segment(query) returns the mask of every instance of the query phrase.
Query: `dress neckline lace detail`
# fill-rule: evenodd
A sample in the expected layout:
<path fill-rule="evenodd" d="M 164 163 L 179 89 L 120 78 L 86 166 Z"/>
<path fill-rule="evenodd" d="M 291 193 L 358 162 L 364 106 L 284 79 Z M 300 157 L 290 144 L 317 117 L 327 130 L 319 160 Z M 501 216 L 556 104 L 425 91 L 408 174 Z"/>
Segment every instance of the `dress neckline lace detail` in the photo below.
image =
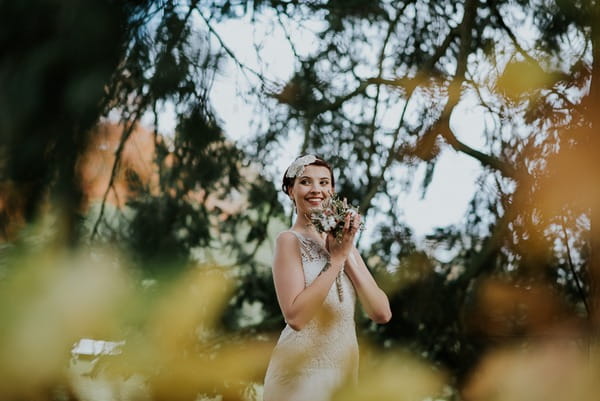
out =
<path fill-rule="evenodd" d="M 308 241 L 310 241 L 318 245 L 322 248 L 325 249 L 323 245 L 322 245 L 320 241 L 308 235 L 302 234 L 301 232 L 294 230 L 288 230 L 290 231 L 297 234 L 304 239 Z"/>
<path fill-rule="evenodd" d="M 308 262 L 313 262 L 319 260 L 329 260 L 329 254 L 327 251 L 319 241 L 310 237 L 304 235 L 297 231 L 293 230 L 288 230 L 291 232 L 300 240 L 301 245 L 301 255 L 303 259 Z"/>
<path fill-rule="evenodd" d="M 301 258 L 308 263 L 316 261 L 325 261 L 325 265 L 319 274 L 326 270 L 329 266 L 330 257 L 329 253 L 323 245 L 317 240 L 308 236 L 306 236 L 294 230 L 288 230 L 291 232 L 300 240 L 301 246 Z M 343 292 L 342 277 L 344 274 L 344 269 L 343 267 L 337 276 L 335 283 L 339 300 L 341 302 L 343 302 Z"/>

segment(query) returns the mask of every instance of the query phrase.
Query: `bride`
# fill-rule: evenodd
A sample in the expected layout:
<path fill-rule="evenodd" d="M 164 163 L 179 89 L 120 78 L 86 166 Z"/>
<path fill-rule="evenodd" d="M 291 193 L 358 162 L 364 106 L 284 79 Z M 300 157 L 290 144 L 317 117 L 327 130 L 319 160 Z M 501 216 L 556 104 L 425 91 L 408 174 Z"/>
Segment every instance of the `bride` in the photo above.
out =
<path fill-rule="evenodd" d="M 296 206 L 297 217 L 291 229 L 283 232 L 277 236 L 273 266 L 273 277 L 278 301 L 286 323 L 271 357 L 264 382 L 264 401 L 328 401 L 336 390 L 345 383 L 355 381 L 358 367 L 358 349 L 354 319 L 355 300 L 357 296 L 368 316 L 374 321 L 381 324 L 390 321 L 391 313 L 387 296 L 377 285 L 353 243 L 360 224 L 360 216 L 350 213 L 346 216 L 342 239 L 337 241 L 331 234 L 320 234 L 309 222 L 307 215 L 311 209 L 318 207 L 334 191 L 334 179 L 332 170 L 328 163 L 312 154 L 296 159 L 284 173 L 282 188 Z"/>

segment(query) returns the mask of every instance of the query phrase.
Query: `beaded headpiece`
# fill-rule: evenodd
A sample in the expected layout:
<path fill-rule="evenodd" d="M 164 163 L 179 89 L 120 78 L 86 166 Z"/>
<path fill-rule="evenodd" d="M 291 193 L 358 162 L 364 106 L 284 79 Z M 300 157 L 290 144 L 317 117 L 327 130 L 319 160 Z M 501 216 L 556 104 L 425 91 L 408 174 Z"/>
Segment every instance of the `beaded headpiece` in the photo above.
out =
<path fill-rule="evenodd" d="M 317 157 L 313 155 L 305 155 L 295 160 L 288 168 L 286 172 L 285 176 L 289 178 L 293 178 L 302 175 L 304 171 L 305 166 L 315 162 L 317 159 Z"/>

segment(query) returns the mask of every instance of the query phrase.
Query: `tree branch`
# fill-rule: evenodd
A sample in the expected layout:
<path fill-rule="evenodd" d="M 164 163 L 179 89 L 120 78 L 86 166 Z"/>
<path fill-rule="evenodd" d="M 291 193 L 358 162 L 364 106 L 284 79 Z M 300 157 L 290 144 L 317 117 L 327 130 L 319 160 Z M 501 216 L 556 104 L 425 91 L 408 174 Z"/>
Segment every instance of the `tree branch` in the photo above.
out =
<path fill-rule="evenodd" d="M 490 8 L 494 16 L 498 19 L 498 23 L 501 29 L 505 31 L 511 40 L 517 50 L 522 56 L 533 64 L 538 65 L 537 61 L 532 57 L 528 53 L 528 52 L 523 49 L 519 43 L 515 35 L 509 27 L 508 27 L 499 11 L 497 6 L 497 2 L 494 0 L 490 2 Z"/>
<path fill-rule="evenodd" d="M 423 81 L 432 77 L 425 77 L 422 73 L 413 78 L 404 78 L 388 79 L 382 78 L 380 72 L 379 76 L 367 79 L 365 83 L 369 84 L 386 85 L 403 88 L 408 92 L 407 96 L 407 100 L 403 108 L 401 116 L 398 125 L 395 130 L 392 144 L 380 175 L 374 179 L 367 193 L 363 198 L 359 209 L 363 214 L 367 211 L 373 198 L 384 180 L 385 173 L 395 158 L 398 152 L 397 146 L 396 146 L 401 128 L 403 125 L 407 107 L 414 91 Z M 457 34 L 457 29 L 452 29 L 443 42 L 438 48 L 434 55 L 430 58 L 425 66 L 425 70 L 429 72 L 435 72 L 434 66 L 437 62 L 447 50 L 450 44 Z"/>
<path fill-rule="evenodd" d="M 472 39 L 472 30 L 477 10 L 478 0 L 469 0 L 465 3 L 463 19 L 460 25 L 460 44 L 459 53 L 457 56 L 457 69 L 453 81 L 454 85 L 451 85 L 457 90 L 464 79 L 467 68 L 468 56 L 470 51 Z M 451 96 L 460 96 L 460 92 L 453 92 L 451 87 Z"/>
<path fill-rule="evenodd" d="M 115 159 L 111 171 L 108 185 L 103 195 L 99 214 L 94 224 L 90 238 L 90 241 L 94 239 L 98 233 L 100 223 L 104 216 L 106 203 L 111 189 L 115 190 L 115 195 L 118 199 L 118 195 L 114 187 L 114 183 L 120 164 L 122 152 L 127 141 L 131 135 L 136 125 L 150 100 L 148 95 L 144 96 L 142 94 L 142 99 L 138 104 L 132 118 L 125 121 L 123 131 L 119 145 L 115 152 Z M 199 2 L 199 0 L 193 0 L 183 19 L 183 23 L 178 32 L 173 36 L 177 39 L 170 45 L 173 47 L 183 39 L 184 28 L 190 18 L 192 13 Z"/>
<path fill-rule="evenodd" d="M 456 73 L 449 87 L 448 96 L 448 100 L 440 117 L 436 123 L 432 126 L 431 130 L 440 129 L 441 134 L 445 141 L 457 151 L 464 153 L 478 160 L 485 166 L 490 167 L 501 172 L 505 177 L 515 178 L 517 174 L 513 167 L 497 158 L 474 149 L 465 144 L 458 139 L 451 130 L 449 122 L 451 113 L 460 100 L 462 83 L 464 82 L 467 69 L 468 56 L 472 38 L 471 31 L 477 9 L 478 0 L 469 0 L 465 5 L 465 12 L 461 26 L 460 37 L 461 35 L 461 44 L 457 58 L 457 68 Z"/>
<path fill-rule="evenodd" d="M 235 54 L 225 43 L 221 37 L 212 26 L 209 21 L 202 13 L 199 9 L 197 11 L 201 18 L 205 23 L 209 31 L 217 40 L 222 48 L 229 56 L 243 71 L 247 71 L 251 73 L 257 77 L 263 84 L 270 83 L 274 87 L 278 86 L 273 82 L 271 81 L 259 72 L 248 66 L 244 63 L 239 60 Z"/>
<path fill-rule="evenodd" d="M 277 8 L 276 7 L 277 19 L 286 39 L 288 42 L 290 46 L 290 48 L 295 57 L 300 61 L 300 57 L 292 40 L 290 35 L 281 18 L 281 11 Z"/>
<path fill-rule="evenodd" d="M 449 123 L 449 118 L 443 118 L 436 123 L 431 129 L 441 129 L 441 135 L 450 146 L 457 151 L 468 155 L 479 161 L 483 166 L 491 168 L 500 172 L 503 176 L 515 179 L 518 175 L 513 166 L 500 160 L 497 157 L 484 153 L 473 148 L 460 141 L 454 134 L 450 128 Z"/>
<path fill-rule="evenodd" d="M 590 316 L 590 308 L 587 301 L 587 298 L 584 292 L 578 276 L 573 264 L 569 242 L 567 232 L 565 226 L 566 224 L 564 215 L 562 215 L 561 227 L 564 238 L 565 245 L 567 253 L 567 258 L 568 264 L 576 284 L 576 287 L 579 295 L 584 304 L 586 312 L 588 317 Z"/>
<path fill-rule="evenodd" d="M 129 120 L 129 125 L 125 124 L 119 145 L 115 152 L 115 160 L 112 167 L 109 182 L 103 196 L 99 214 L 95 222 L 90 238 L 90 240 L 94 240 L 95 236 L 97 235 L 100 223 L 104 216 L 106 203 L 110 190 L 112 189 L 116 192 L 114 185 L 115 178 L 120 165 L 121 157 L 125 144 L 133 131 L 138 120 L 140 114 L 138 109 L 138 112 L 133 120 Z"/>
<path fill-rule="evenodd" d="M 487 268 L 493 265 L 493 259 L 496 253 L 500 250 L 503 241 L 508 231 L 508 225 L 514 216 L 513 207 L 505 212 L 505 213 L 497 222 L 494 227 L 494 231 L 490 237 L 486 239 L 480 252 L 476 253 L 468 265 L 470 268 L 456 281 L 465 285 L 471 280 L 480 275 Z"/>
<path fill-rule="evenodd" d="M 313 110 L 316 115 L 323 113 L 323 112 L 336 110 L 343 105 L 346 101 L 360 94 L 364 93 L 366 89 L 371 83 L 369 79 L 364 81 L 360 82 L 357 88 L 351 92 L 345 95 L 340 96 L 333 101 L 324 105 Z"/>
<path fill-rule="evenodd" d="M 381 93 L 381 89 L 380 85 L 376 85 L 376 95 L 374 101 L 373 112 L 371 120 L 369 138 L 370 145 L 366 163 L 366 173 L 368 181 L 370 182 L 372 178 L 371 170 L 372 158 L 375 153 L 375 138 L 376 124 Z M 390 22 L 380 52 L 378 60 L 378 77 L 383 76 L 383 62 L 385 58 L 386 49 L 390 39 L 405 9 L 409 5 L 406 2 L 404 6 L 401 10 L 398 10 L 396 16 L 393 21 Z"/>
<path fill-rule="evenodd" d="M 370 185 L 370 187 L 367 193 L 363 198 L 360 205 L 359 210 L 362 214 L 365 214 L 369 207 L 380 186 L 384 181 L 385 173 L 392 163 L 398 151 L 396 148 L 396 144 L 399 138 L 400 131 L 404 123 L 404 119 L 408 106 L 410 100 L 414 91 L 412 91 L 407 99 L 402 111 L 399 122 L 394 132 L 394 137 L 384 165 L 381 170 L 381 174 Z"/>
<path fill-rule="evenodd" d="M 433 56 L 427 62 L 424 67 L 425 70 L 433 70 L 434 66 L 439 60 L 447 51 L 449 46 L 456 37 L 458 32 L 458 26 L 451 29 L 449 33 L 445 38 L 441 45 L 437 49 Z"/>

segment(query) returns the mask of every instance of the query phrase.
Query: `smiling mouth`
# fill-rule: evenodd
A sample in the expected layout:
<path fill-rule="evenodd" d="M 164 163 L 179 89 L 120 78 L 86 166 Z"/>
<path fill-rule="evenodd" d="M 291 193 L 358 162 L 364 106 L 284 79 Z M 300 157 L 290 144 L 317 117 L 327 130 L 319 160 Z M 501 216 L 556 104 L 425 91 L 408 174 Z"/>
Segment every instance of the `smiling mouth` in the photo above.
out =
<path fill-rule="evenodd" d="M 312 204 L 321 204 L 321 203 L 323 200 L 323 198 L 308 198 L 307 201 Z"/>

